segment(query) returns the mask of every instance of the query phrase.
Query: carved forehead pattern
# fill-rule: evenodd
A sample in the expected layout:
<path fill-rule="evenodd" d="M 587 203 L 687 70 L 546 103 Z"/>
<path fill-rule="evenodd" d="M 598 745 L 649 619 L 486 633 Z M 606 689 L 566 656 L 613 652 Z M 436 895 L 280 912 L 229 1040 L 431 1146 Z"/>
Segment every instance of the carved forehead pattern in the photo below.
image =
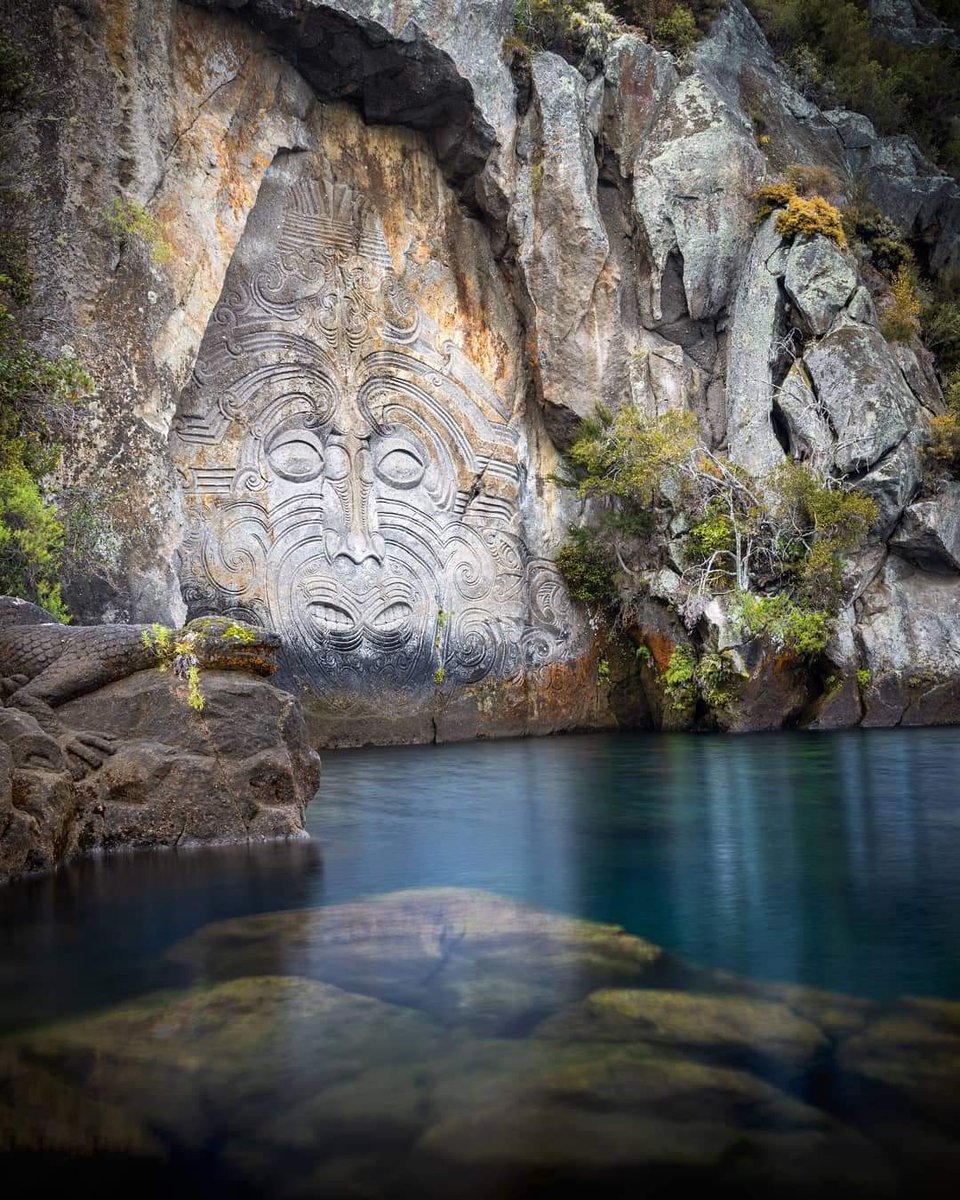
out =
<path fill-rule="evenodd" d="M 365 694 L 417 690 L 439 677 L 461 684 L 551 661 L 568 650 L 571 608 L 552 566 L 531 556 L 524 540 L 520 510 L 524 473 L 518 430 L 506 404 L 473 363 L 423 313 L 396 272 L 376 209 L 347 185 L 323 176 L 293 179 L 279 175 L 263 184 L 269 213 L 282 215 L 245 233 L 201 347 L 193 378 L 180 400 L 172 447 L 184 485 L 188 524 L 181 552 L 183 591 L 192 614 L 224 611 L 277 630 L 285 637 L 288 670 L 343 707 L 363 705 Z"/>

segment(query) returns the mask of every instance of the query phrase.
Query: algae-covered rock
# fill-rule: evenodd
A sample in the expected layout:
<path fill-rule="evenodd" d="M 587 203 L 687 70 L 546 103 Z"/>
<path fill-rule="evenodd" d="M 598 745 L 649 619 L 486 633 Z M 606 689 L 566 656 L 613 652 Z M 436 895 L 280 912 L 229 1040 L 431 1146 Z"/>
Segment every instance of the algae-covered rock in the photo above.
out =
<path fill-rule="evenodd" d="M 960 1003 L 925 999 L 907 999 L 882 1013 L 863 1030 L 843 1042 L 840 1051 L 840 1062 L 845 1070 L 895 1091 L 907 1099 L 912 1107 L 954 1129 L 960 1116 Z"/>
<path fill-rule="evenodd" d="M 637 1041 L 671 1046 L 683 1052 L 709 1051 L 722 1057 L 768 1059 L 773 1065 L 799 1069 L 827 1046 L 823 1031 L 783 1003 L 744 996 L 725 996 L 645 989 L 604 989 L 591 994 L 585 1001 L 544 1022 L 536 1031 L 543 1037 L 607 1042 Z"/>
<path fill-rule="evenodd" d="M 255 916 L 211 925 L 171 949 L 170 958 L 206 978 L 223 979 L 278 970 L 323 980 L 391 1002 L 415 1006 L 450 1024 L 497 1032 L 530 1025 L 557 1007 L 601 986 L 638 984 L 664 962 L 662 950 L 615 927 L 555 915 L 512 900 L 469 889 L 427 889 L 395 893 L 334 907 Z"/>

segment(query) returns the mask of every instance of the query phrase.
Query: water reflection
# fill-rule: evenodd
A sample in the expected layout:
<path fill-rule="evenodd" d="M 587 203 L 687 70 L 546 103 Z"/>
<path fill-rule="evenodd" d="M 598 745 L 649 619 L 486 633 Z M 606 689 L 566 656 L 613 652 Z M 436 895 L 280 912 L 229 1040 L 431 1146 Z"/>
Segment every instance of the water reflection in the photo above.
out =
<path fill-rule="evenodd" d="M 868 731 L 832 736 L 793 734 L 749 738 L 621 737 L 349 753 L 328 758 L 325 802 L 314 812 L 314 826 L 332 848 L 315 900 L 329 902 L 390 888 L 448 884 L 484 887 L 563 911 L 619 923 L 698 962 L 760 978 L 787 980 L 884 998 L 907 992 L 960 997 L 960 808 L 951 768 L 957 735 L 953 730 Z"/>
<path fill-rule="evenodd" d="M 516 1196 L 668 1195 L 685 1185 L 742 1197 L 951 1195 L 960 1181 L 960 1003 L 960 872 L 960 818 L 953 776 L 954 731 L 887 731 L 834 736 L 586 738 L 328 754 L 322 794 L 310 816 L 315 842 L 91 859 L 0 893 L 0 1020 L 20 1033 L 0 1046 L 0 1175 L 22 1172 L 43 1192 L 84 1180 L 102 1193 L 239 1195 L 490 1200 Z"/>

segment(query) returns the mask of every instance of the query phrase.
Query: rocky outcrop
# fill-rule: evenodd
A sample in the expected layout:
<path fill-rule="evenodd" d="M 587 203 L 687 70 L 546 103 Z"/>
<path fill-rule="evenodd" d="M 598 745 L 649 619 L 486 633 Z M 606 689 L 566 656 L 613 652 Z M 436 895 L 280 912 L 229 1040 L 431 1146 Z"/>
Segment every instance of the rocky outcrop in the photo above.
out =
<path fill-rule="evenodd" d="M 596 44 L 582 70 L 553 52 L 504 52 L 514 16 L 510 2 L 388 5 L 370 0 L 92 0 L 10 14 L 9 24 L 47 72 L 8 131 L 23 163 L 23 196 L 8 225 L 30 246 L 41 287 L 33 315 L 42 347 L 77 355 L 94 373 L 98 393 L 79 416 L 58 487 L 93 502 L 99 558 L 68 584 L 68 599 L 81 620 L 182 622 L 185 617 L 219 612 L 283 635 L 282 676 L 305 699 L 312 738 L 331 745 L 654 723 L 663 717 L 639 666 L 627 667 L 570 599 L 551 560 L 580 507 L 557 479 L 561 450 L 596 405 L 693 410 L 705 443 L 763 479 L 791 455 L 838 474 L 879 501 L 876 537 L 916 569 L 949 564 L 947 528 L 934 532 L 917 501 L 926 421 L 943 407 L 936 380 L 918 345 L 891 347 L 880 334 L 870 266 L 827 237 L 784 238 L 773 216 L 757 226 L 753 192 L 793 163 L 829 167 L 847 197 L 860 185 L 939 270 L 958 261 L 960 190 L 903 137 L 883 137 L 858 113 L 821 111 L 798 91 L 740 0 L 732 0 L 683 62 L 629 32 Z M 790 672 L 782 689 L 764 686 L 764 723 L 808 718 Z M 832 664 L 848 679 L 858 668 L 853 609 L 849 657 Z M 122 220 L 140 205 L 152 219 L 136 233 Z M 660 588 L 647 611 L 675 603 Z M 674 584 L 684 564 L 662 563 Z"/>
<path fill-rule="evenodd" d="M 203 655 L 198 698 L 190 705 L 190 685 L 172 669 L 159 670 L 150 628 L 113 625 L 81 629 L 36 622 L 47 614 L 4 604 L 16 623 L 0 633 L 0 670 L 6 705 L 0 709 L 0 880 L 55 867 L 77 853 L 108 849 L 168 847 L 215 841 L 235 841 L 304 836 L 304 809 L 318 787 L 319 759 L 308 743 L 303 717 L 295 698 L 260 679 L 276 646 L 258 644 L 256 631 L 234 624 L 236 646 L 225 656 Z"/>
<path fill-rule="evenodd" d="M 904 998 L 879 1001 L 794 986 L 756 983 L 693 967 L 615 926 L 575 920 L 482 892 L 441 887 L 221 922 L 202 928 L 169 952 L 188 984 L 16 1035 L 0 1046 L 0 1152 L 15 1152 L 31 1178 L 46 1164 L 56 1179 L 79 1176 L 92 1156 L 121 1155 L 132 1179 L 194 1179 L 202 1161 L 206 1189 L 243 1186 L 282 1197 L 370 1194 L 473 1199 L 561 1188 L 571 1179 L 597 1197 L 682 1189 L 707 1177 L 720 1195 L 834 1198 L 856 1190 L 891 1199 L 909 1189 L 940 1198 L 956 1186 L 956 1074 L 960 1044 L 960 1005 Z M 866 1092 L 877 1104 L 849 1104 Z"/>

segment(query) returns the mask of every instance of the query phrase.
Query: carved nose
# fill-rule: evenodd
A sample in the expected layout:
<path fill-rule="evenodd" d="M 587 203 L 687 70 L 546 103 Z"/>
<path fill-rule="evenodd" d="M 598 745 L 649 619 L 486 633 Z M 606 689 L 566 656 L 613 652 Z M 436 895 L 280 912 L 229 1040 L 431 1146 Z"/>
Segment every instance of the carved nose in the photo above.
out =
<path fill-rule="evenodd" d="M 329 531 L 325 537 L 325 545 L 328 556 L 331 560 L 338 558 L 346 558 L 359 565 L 369 559 L 375 560 L 378 564 L 382 564 L 385 554 L 385 539 L 378 533 L 366 534 L 355 531 L 348 532 L 345 536 L 335 531 Z"/>

